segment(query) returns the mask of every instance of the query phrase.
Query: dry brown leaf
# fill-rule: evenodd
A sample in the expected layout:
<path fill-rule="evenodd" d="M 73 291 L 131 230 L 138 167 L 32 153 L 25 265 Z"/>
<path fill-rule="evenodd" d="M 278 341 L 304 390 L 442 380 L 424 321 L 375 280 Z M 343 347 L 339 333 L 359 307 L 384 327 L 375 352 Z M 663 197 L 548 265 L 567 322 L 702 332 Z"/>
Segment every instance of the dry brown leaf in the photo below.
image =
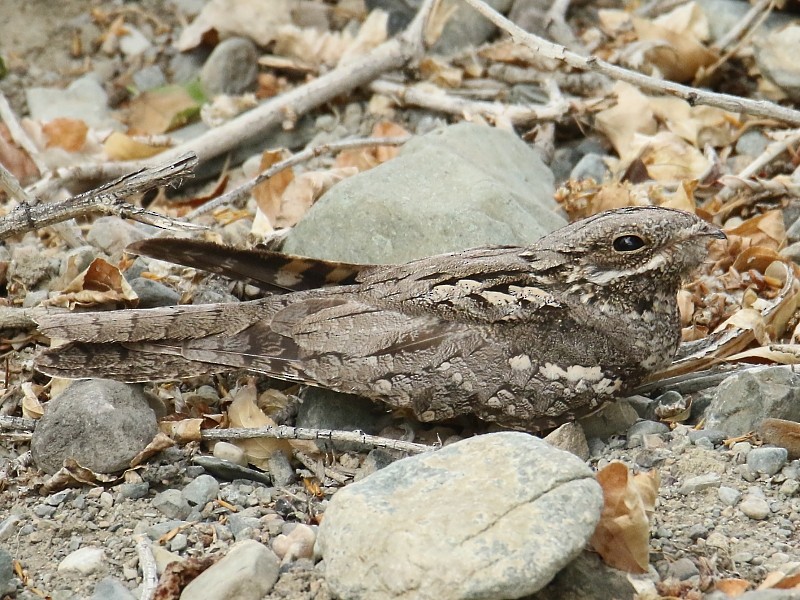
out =
<path fill-rule="evenodd" d="M 419 70 L 423 79 L 427 80 L 436 85 L 446 88 L 456 88 L 460 86 L 462 82 L 464 74 L 462 69 L 453 66 L 439 57 L 429 56 L 422 59 L 419 63 Z"/>
<path fill-rule="evenodd" d="M 606 564 L 618 569 L 635 573 L 646 573 L 649 562 L 649 524 L 648 515 L 652 513 L 657 495 L 660 478 L 658 472 L 654 470 L 634 477 L 627 466 L 619 462 L 613 462 L 597 473 L 596 477 L 603 489 L 604 497 L 604 505 L 600 521 L 591 539 L 591 544 Z"/>
<path fill-rule="evenodd" d="M 30 382 L 23 382 L 21 386 L 23 393 L 22 405 L 23 417 L 30 419 L 38 419 L 42 417 L 44 413 L 44 408 L 39 400 L 39 396 L 43 390 L 42 386 L 36 385 Z"/>
<path fill-rule="evenodd" d="M 342 64 L 365 54 L 387 40 L 387 30 L 388 14 L 380 10 L 372 10 L 355 36 L 347 30 L 339 32 L 321 32 L 314 28 L 302 28 L 292 25 L 284 25 L 278 29 L 274 49 L 274 54 L 295 59 L 307 67 L 323 65 L 331 67 Z"/>
<path fill-rule="evenodd" d="M 714 585 L 714 590 L 724 592 L 728 597 L 735 598 L 742 595 L 751 585 L 748 581 L 736 578 L 728 578 L 716 581 Z"/>
<path fill-rule="evenodd" d="M 772 418 L 766 418 L 758 425 L 757 432 L 762 441 L 766 443 L 785 448 L 787 450 L 789 460 L 795 460 L 800 458 L 800 423 L 794 421 Z"/>
<path fill-rule="evenodd" d="M 258 207 L 273 227 L 280 212 L 283 194 L 288 186 L 294 179 L 294 173 L 292 168 L 284 169 L 267 180 L 255 186 L 252 192 Z M 275 164 L 283 160 L 289 156 L 289 152 L 284 149 L 263 151 L 261 158 L 259 172 L 263 172 Z"/>
<path fill-rule="evenodd" d="M 178 421 L 163 421 L 158 424 L 163 433 L 180 443 L 185 443 L 202 440 L 201 431 L 204 420 L 201 416 L 200 418 L 194 418 L 182 419 Z"/>
<path fill-rule="evenodd" d="M 779 571 L 774 571 L 769 573 L 758 587 L 757 590 L 772 589 L 800 589 L 800 564 L 794 563 L 786 566 L 787 572 Z"/>
<path fill-rule="evenodd" d="M 334 166 L 338 168 L 345 167 L 356 167 L 359 172 L 367 170 L 396 157 L 400 150 L 398 146 L 372 146 L 367 147 L 344 150 L 337 155 Z M 371 137 L 401 137 L 409 135 L 408 131 L 399 124 L 389 121 L 381 121 L 373 127 Z"/>
<path fill-rule="evenodd" d="M 13 174 L 22 185 L 26 185 L 35 179 L 39 177 L 39 171 L 32 159 L 23 149 L 16 145 L 5 123 L 0 122 L 0 163 Z"/>
<path fill-rule="evenodd" d="M 276 426 L 275 422 L 261 411 L 256 404 L 257 392 L 254 384 L 248 384 L 237 391 L 232 402 L 228 408 L 230 427 L 235 428 L 257 428 L 271 426 Z M 230 440 L 245 451 L 249 463 L 262 469 L 266 470 L 268 466 L 268 459 L 276 452 L 282 452 L 288 455 L 291 453 L 291 447 L 287 440 L 268 438 L 255 438 L 240 440 Z"/>
<path fill-rule="evenodd" d="M 64 466 L 46 480 L 39 491 L 44 496 L 69 487 L 79 487 L 83 485 L 114 484 L 123 481 L 124 476 L 111 475 L 95 472 L 78 464 L 74 459 L 69 458 L 64 460 Z"/>
<path fill-rule="evenodd" d="M 184 87 L 177 85 L 170 85 L 161 88 L 147 91 L 140 94 L 131 100 L 127 120 L 129 128 L 128 133 L 132 135 L 151 135 L 162 134 L 185 125 L 199 115 L 201 104 Z"/>
<path fill-rule="evenodd" d="M 694 193 L 698 183 L 694 180 L 683 180 L 673 194 L 669 196 L 658 205 L 665 207 L 678 209 L 694 213 L 696 208 Z"/>
<path fill-rule="evenodd" d="M 166 449 L 175 445 L 175 441 L 170 437 L 161 431 L 159 431 L 143 450 L 138 453 L 129 463 L 131 468 L 135 468 L 153 456 Z"/>
<path fill-rule="evenodd" d="M 292 21 L 291 9 L 296 5 L 295 0 L 270 0 L 266 3 L 262 0 L 212 0 L 204 5 L 202 11 L 189 26 L 185 27 L 176 45 L 179 50 L 186 51 L 210 40 L 224 39 L 233 36 L 249 37 L 261 46 L 266 46 L 273 41 L 280 25 L 289 25 Z"/>
<path fill-rule="evenodd" d="M 163 145 L 153 145 L 144 143 L 136 140 L 127 135 L 120 132 L 112 132 L 108 137 L 104 143 L 104 150 L 109 159 L 116 161 L 137 160 L 152 157 L 168 149 L 168 147 Z"/>
<path fill-rule="evenodd" d="M 659 71 L 667 79 L 679 82 L 686 82 L 692 80 L 699 69 L 713 64 L 718 58 L 716 53 L 703 45 L 701 39 L 708 38 L 708 28 L 704 12 L 693 2 L 689 2 L 652 21 L 636 17 L 632 17 L 632 24 L 639 40 L 645 42 L 652 42 L 653 46 L 645 52 L 645 56 Z"/>
<path fill-rule="evenodd" d="M 708 160 L 701 151 L 687 142 L 675 133 L 668 131 L 662 131 L 653 136 L 635 135 L 628 150 L 630 152 L 636 152 L 636 157 L 647 167 L 647 171 L 654 180 L 661 181 L 673 181 L 699 178 L 709 167 Z"/>
<path fill-rule="evenodd" d="M 613 93 L 616 97 L 617 101 L 615 105 L 598 113 L 595 118 L 596 128 L 608 138 L 623 162 L 628 163 L 635 154 L 629 151 L 635 136 L 639 134 L 654 135 L 658 129 L 649 98 L 632 85 L 618 81 L 614 86 Z"/>
<path fill-rule="evenodd" d="M 65 118 L 56 118 L 42 125 L 42 132 L 47 137 L 46 148 L 58 147 L 71 152 L 76 152 L 81 150 L 85 144 L 88 131 L 88 127 L 84 121 L 79 119 Z"/>
<path fill-rule="evenodd" d="M 138 297 L 117 267 L 100 258 L 95 258 L 89 267 L 76 277 L 58 296 L 44 301 L 41 305 L 73 308 L 77 305 L 84 306 L 104 304 L 111 304 L 115 306 L 128 308 L 135 307 L 138 303 Z"/>
<path fill-rule="evenodd" d="M 779 250 L 786 242 L 786 233 L 782 210 L 771 210 L 748 219 L 736 227 L 731 229 L 726 229 L 726 233 L 748 238 L 752 246 L 761 246 L 775 250 Z"/>

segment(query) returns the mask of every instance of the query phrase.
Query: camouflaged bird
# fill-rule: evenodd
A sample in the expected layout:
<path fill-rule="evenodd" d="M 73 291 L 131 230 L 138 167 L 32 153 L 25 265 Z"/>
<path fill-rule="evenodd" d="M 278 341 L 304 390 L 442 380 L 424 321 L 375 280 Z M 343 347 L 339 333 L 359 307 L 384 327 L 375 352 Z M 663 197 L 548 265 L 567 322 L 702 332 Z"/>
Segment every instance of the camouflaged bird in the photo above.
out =
<path fill-rule="evenodd" d="M 240 250 L 184 240 L 155 239 L 133 245 L 136 252 L 247 279 L 286 292 L 250 302 L 91 313 L 38 315 L 37 320 L 43 334 L 74 343 L 44 352 L 36 367 L 48 375 L 72 378 L 103 377 L 135 382 L 180 378 L 233 369 L 247 369 L 279 378 L 365 396 L 414 413 L 422 421 L 440 420 L 467 413 L 514 428 L 533 430 L 550 427 L 591 412 L 669 364 L 681 339 L 676 297 L 681 281 L 706 257 L 708 238 L 725 238 L 723 232 L 689 213 L 656 206 L 611 210 L 563 227 L 527 247 L 504 246 L 484 247 L 421 259 L 402 265 L 353 265 L 288 256 L 261 250 Z"/>

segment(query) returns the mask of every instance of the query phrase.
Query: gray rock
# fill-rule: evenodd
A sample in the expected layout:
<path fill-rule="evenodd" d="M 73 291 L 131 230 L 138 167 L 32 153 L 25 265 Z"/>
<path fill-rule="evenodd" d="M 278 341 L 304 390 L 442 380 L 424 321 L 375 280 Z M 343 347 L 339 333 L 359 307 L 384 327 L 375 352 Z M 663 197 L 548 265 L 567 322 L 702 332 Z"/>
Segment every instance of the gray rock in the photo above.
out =
<path fill-rule="evenodd" d="M 149 65 L 133 73 L 132 78 L 137 90 L 142 92 L 162 87 L 167 83 L 166 78 L 160 66 L 156 65 Z"/>
<path fill-rule="evenodd" d="M 760 155 L 766 148 L 769 143 L 769 139 L 759 130 L 749 130 L 740 136 L 736 143 L 736 152 L 741 155 L 745 155 L 754 158 Z"/>
<path fill-rule="evenodd" d="M 137 499 L 146 497 L 149 492 L 149 482 L 139 482 L 137 483 L 124 483 L 119 485 L 117 488 L 121 498 Z"/>
<path fill-rule="evenodd" d="M 676 579 L 680 581 L 684 581 L 694 578 L 699 578 L 700 574 L 699 570 L 692 560 L 686 557 L 684 557 L 670 563 L 668 570 L 668 576 Z"/>
<path fill-rule="evenodd" d="M 724 431 L 715 429 L 709 429 L 695 430 L 693 429 L 688 432 L 688 438 L 693 444 L 697 444 L 701 440 L 706 439 L 710 442 L 712 446 L 720 446 L 728 436 Z"/>
<path fill-rule="evenodd" d="M 696 493 L 713 487 L 718 487 L 721 482 L 721 476 L 716 473 L 708 473 L 696 476 L 687 479 L 680 487 L 678 493 L 685 495 Z"/>
<path fill-rule="evenodd" d="M 530 594 L 542 588 L 580 552 L 598 522 L 603 495 L 590 470 L 580 459 L 524 433 L 506 432 L 483 435 L 463 440 L 431 453 L 403 459 L 340 491 L 332 498 L 319 531 L 318 547 L 326 563 L 326 579 L 333 594 L 352 600 L 402 598 L 449 600 L 459 598 L 512 598 Z"/>
<path fill-rule="evenodd" d="M 60 265 L 58 260 L 44 255 L 40 248 L 30 245 L 21 245 L 14 246 L 7 274 L 7 279 L 17 281 L 24 285 L 26 289 L 34 289 L 37 285 L 45 283 L 58 273 Z"/>
<path fill-rule="evenodd" d="M 182 489 L 181 495 L 190 505 L 202 508 L 209 502 L 215 499 L 219 492 L 220 487 L 218 481 L 210 475 L 204 474 L 198 476 Z"/>
<path fill-rule="evenodd" d="M 582 428 L 578 423 L 570 422 L 562 425 L 547 435 L 544 440 L 555 447 L 573 454 L 585 461 L 589 459 L 590 453 L 586 436 Z"/>
<path fill-rule="evenodd" d="M 754 474 L 764 474 L 770 476 L 774 475 L 782 469 L 787 460 L 788 452 L 785 448 L 773 447 L 762 447 L 758 448 L 753 448 L 747 455 L 746 464 Z"/>
<path fill-rule="evenodd" d="M 746 3 L 728 0 L 699 0 L 698 4 L 707 15 L 711 40 L 715 42 L 729 33 L 731 29 L 739 23 L 751 7 Z M 772 28 L 792 20 L 791 14 L 785 13 L 781 14 L 773 11 L 762 26 Z"/>
<path fill-rule="evenodd" d="M 103 568 L 107 561 L 105 551 L 101 548 L 87 546 L 74 551 L 69 554 L 59 562 L 57 569 L 58 573 L 77 573 L 85 576 L 96 572 Z"/>
<path fill-rule="evenodd" d="M 234 513 L 228 516 L 228 527 L 236 540 L 241 541 L 252 538 L 255 532 L 260 530 L 261 523 L 259 519 L 255 517 Z"/>
<path fill-rule="evenodd" d="M 0 596 L 13 593 L 16 587 L 14 580 L 15 576 L 13 562 L 13 558 L 4 548 L 0 547 Z"/>
<path fill-rule="evenodd" d="M 780 255 L 789 259 L 797 264 L 800 264 L 800 242 L 795 242 L 780 250 Z M 792 235 L 796 237 L 800 232 L 800 218 L 791 226 Z"/>
<path fill-rule="evenodd" d="M 157 433 L 157 423 L 155 414 L 149 405 L 141 387 L 107 380 L 85 380 L 75 382 L 50 402 L 44 415 L 38 422 L 31 441 L 31 451 L 37 466 L 49 474 L 61 469 L 66 458 L 73 458 L 82 466 L 101 473 L 111 473 L 123 470 L 129 466 L 131 459 L 144 449 Z"/>
<path fill-rule="evenodd" d="M 455 0 L 446 0 L 443 10 L 455 10 L 448 20 L 441 35 L 433 47 L 434 52 L 446 54 L 467 46 L 477 46 L 484 42 L 495 31 L 495 27 L 488 21 L 468 6 Z M 367 10 L 380 9 L 387 13 L 389 18 L 388 28 L 391 35 L 404 29 L 413 18 L 423 0 L 366 0 Z M 490 0 L 486 3 L 499 11 L 504 13 L 511 9 L 512 0 Z"/>
<path fill-rule="evenodd" d="M 640 420 L 629 427 L 626 434 L 627 440 L 627 448 L 634 448 L 642 445 L 643 436 L 653 434 L 660 435 L 669 433 L 669 427 L 662 423 L 649 420 Z"/>
<path fill-rule="evenodd" d="M 579 420 L 587 439 L 598 438 L 605 440 L 611 436 L 627 431 L 630 426 L 637 421 L 638 415 L 633 407 L 623 398 L 606 405 L 594 414 Z"/>
<path fill-rule="evenodd" d="M 174 489 L 168 489 L 155 495 L 152 501 L 152 506 L 157 510 L 170 519 L 178 519 L 182 520 L 187 518 L 191 512 L 191 508 L 188 502 L 182 495 L 180 490 Z"/>
<path fill-rule="evenodd" d="M 94 592 L 89 600 L 135 600 L 135 596 L 125 586 L 121 581 L 113 577 L 106 577 L 97 583 L 95 587 Z"/>
<path fill-rule="evenodd" d="M 725 486 L 721 486 L 718 490 L 718 496 L 721 502 L 722 502 L 728 506 L 734 506 L 738 503 L 742 496 L 741 492 L 733 488 Z"/>
<path fill-rule="evenodd" d="M 773 30 L 763 36 L 759 36 L 753 40 L 756 62 L 762 74 L 782 89 L 793 100 L 800 100 L 800 66 L 797 62 L 795 50 L 800 42 L 800 24 L 794 23 L 784 27 Z"/>
<path fill-rule="evenodd" d="M 222 480 L 231 481 L 235 479 L 243 479 L 261 482 L 267 485 L 272 485 L 272 479 L 270 474 L 250 468 L 241 466 L 228 461 L 213 457 L 207 456 L 197 456 L 192 459 L 193 464 L 201 466 L 207 471 Z"/>
<path fill-rule="evenodd" d="M 96 249 L 88 245 L 71 249 L 64 254 L 59 269 L 59 275 L 64 275 L 67 271 L 71 270 L 76 273 L 80 273 L 88 267 L 97 255 Z"/>
<path fill-rule="evenodd" d="M 353 262 L 393 263 L 488 244 L 528 244 L 565 223 L 552 197 L 554 190 L 552 174 L 535 152 L 514 135 L 498 129 L 467 123 L 459 123 L 413 139 L 401 151 L 400 156 L 375 168 L 342 181 L 328 191 L 288 235 L 283 250 L 289 253 Z"/>
<path fill-rule="evenodd" d="M 119 258 L 125 248 L 132 243 L 152 236 L 155 228 L 138 227 L 117 217 L 102 217 L 94 221 L 87 235 L 87 240 L 94 246 L 100 249 L 113 258 Z"/>
<path fill-rule="evenodd" d="M 391 417 L 385 408 L 374 402 L 357 396 L 342 394 L 320 388 L 308 387 L 301 394 L 302 403 L 298 407 L 296 427 L 316 429 L 360 430 L 368 434 L 376 434 L 391 421 Z M 364 448 L 358 444 L 320 441 L 316 444 L 325 450 L 330 449 L 345 451 Z"/>
<path fill-rule="evenodd" d="M 211 53 L 202 68 L 200 74 L 200 78 L 203 89 L 210 96 L 221 94 L 239 95 L 248 90 L 255 84 L 258 72 L 258 52 L 254 43 L 250 39 L 239 37 L 231 37 L 219 43 Z"/>
<path fill-rule="evenodd" d="M 245 600 L 260 600 L 274 586 L 279 574 L 279 559 L 271 550 L 262 544 L 253 540 L 247 540 L 233 545 L 224 558 L 201 574 L 186 586 L 181 595 L 181 600 L 224 600 L 228 599 Z"/>
<path fill-rule="evenodd" d="M 607 600 L 611 598 L 631 598 L 635 597 L 636 592 L 626 573 L 605 565 L 598 555 L 592 552 L 584 551 L 556 575 L 554 579 L 543 589 L 527 598 L 527 600 Z M 602 581 L 602 585 L 597 584 Z"/>
<path fill-rule="evenodd" d="M 146 535 L 152 540 L 157 540 L 174 529 L 178 528 L 182 528 L 186 526 L 188 522 L 178 519 L 173 519 L 148 527 L 145 531 Z"/>
<path fill-rule="evenodd" d="M 796 374 L 788 367 L 778 366 L 752 372 L 746 371 L 733 375 L 725 380 L 718 386 L 713 399 L 706 411 L 706 426 L 711 429 L 719 429 L 724 431 L 730 436 L 742 435 L 750 431 L 756 430 L 760 422 L 767 417 L 796 421 L 800 421 L 800 374 Z"/>
<path fill-rule="evenodd" d="M 156 307 L 178 305 L 180 298 L 178 292 L 162 283 L 146 278 L 138 277 L 129 281 L 130 286 L 139 298 L 138 308 L 152 308 Z"/>
<path fill-rule="evenodd" d="M 570 174 L 570 179 L 577 181 L 588 179 L 592 179 L 601 184 L 608 174 L 608 169 L 604 160 L 604 156 L 594 153 L 586 153 L 578 162 L 572 170 Z"/>
<path fill-rule="evenodd" d="M 267 460 L 270 473 L 272 480 L 272 485 L 279 487 L 284 487 L 289 485 L 296 480 L 296 474 L 287 456 L 282 452 L 278 451 L 271 454 Z"/>
<path fill-rule="evenodd" d="M 26 88 L 26 99 L 31 118 L 40 121 L 49 121 L 56 118 L 65 117 L 83 120 L 91 127 L 98 129 L 108 129 L 123 130 L 125 126 L 121 122 L 111 117 L 108 105 L 108 97 L 102 85 L 91 75 L 86 75 L 72 82 L 66 89 L 36 87 Z"/>

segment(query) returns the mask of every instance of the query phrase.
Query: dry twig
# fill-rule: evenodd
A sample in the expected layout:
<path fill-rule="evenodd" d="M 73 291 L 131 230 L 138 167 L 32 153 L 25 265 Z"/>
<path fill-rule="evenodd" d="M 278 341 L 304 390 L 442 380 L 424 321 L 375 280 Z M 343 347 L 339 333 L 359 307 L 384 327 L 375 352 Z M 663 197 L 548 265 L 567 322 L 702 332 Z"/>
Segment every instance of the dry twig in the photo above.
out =
<path fill-rule="evenodd" d="M 185 216 L 187 220 L 193 220 L 222 206 L 237 206 L 243 204 L 247 197 L 256 186 L 286 169 L 324 154 L 349 149 L 374 146 L 395 146 L 404 144 L 411 136 L 403 137 L 367 138 L 351 139 L 328 143 L 305 149 L 271 166 L 252 180 L 204 204 Z"/>
<path fill-rule="evenodd" d="M 733 112 L 742 113 L 774 119 L 795 125 L 800 125 L 800 111 L 778 105 L 768 101 L 759 101 L 730 95 L 711 92 L 655 78 L 614 65 L 594 56 L 583 56 L 569 50 L 563 46 L 548 41 L 540 37 L 525 31 L 496 11 L 481 0 L 464 0 L 493 23 L 511 35 L 516 42 L 525 45 L 541 56 L 557 60 L 577 69 L 599 72 L 616 80 L 624 81 L 647 91 L 676 96 L 693 105 L 700 104 L 712 106 Z"/>
<path fill-rule="evenodd" d="M 203 440 L 247 439 L 263 437 L 267 438 L 341 442 L 346 442 L 359 444 L 369 447 L 382 448 L 415 454 L 435 450 L 436 448 L 422 444 L 370 435 L 357 431 L 353 432 L 321 429 L 298 428 L 287 426 L 270 426 L 258 428 L 237 428 L 204 430 L 200 433 Z"/>
<path fill-rule="evenodd" d="M 190 176 L 197 162 L 195 155 L 189 154 L 181 157 L 173 163 L 154 168 L 144 168 L 97 188 L 56 203 L 42 204 L 22 201 L 7 215 L 0 222 L 0 240 L 80 216 L 84 216 L 98 212 L 128 218 L 165 229 L 190 230 L 203 229 L 201 226 L 177 220 L 133 205 L 122 200 L 130 195 L 143 192 L 158 186 L 174 184 L 182 178 Z M 13 175 L 6 172 L 0 182 Z M 0 175 L 6 169 L 0 165 Z"/>

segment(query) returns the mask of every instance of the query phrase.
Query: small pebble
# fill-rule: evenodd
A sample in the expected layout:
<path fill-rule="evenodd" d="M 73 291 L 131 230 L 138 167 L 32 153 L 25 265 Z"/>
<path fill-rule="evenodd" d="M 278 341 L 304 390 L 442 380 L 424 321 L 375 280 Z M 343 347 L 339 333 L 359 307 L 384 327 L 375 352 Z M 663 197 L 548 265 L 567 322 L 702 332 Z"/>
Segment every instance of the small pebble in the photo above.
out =
<path fill-rule="evenodd" d="M 721 501 L 728 506 L 734 506 L 738 503 L 742 496 L 741 492 L 733 488 L 725 486 L 721 486 L 718 491 L 718 496 Z"/>
<path fill-rule="evenodd" d="M 739 505 L 739 509 L 748 517 L 755 520 L 762 520 L 768 517 L 771 511 L 768 503 L 764 499 L 750 496 L 747 496 Z"/>
<path fill-rule="evenodd" d="M 721 482 L 720 474 L 714 473 L 705 474 L 689 478 L 681 485 L 678 491 L 679 494 L 686 495 L 699 492 L 709 488 L 719 486 Z"/>

